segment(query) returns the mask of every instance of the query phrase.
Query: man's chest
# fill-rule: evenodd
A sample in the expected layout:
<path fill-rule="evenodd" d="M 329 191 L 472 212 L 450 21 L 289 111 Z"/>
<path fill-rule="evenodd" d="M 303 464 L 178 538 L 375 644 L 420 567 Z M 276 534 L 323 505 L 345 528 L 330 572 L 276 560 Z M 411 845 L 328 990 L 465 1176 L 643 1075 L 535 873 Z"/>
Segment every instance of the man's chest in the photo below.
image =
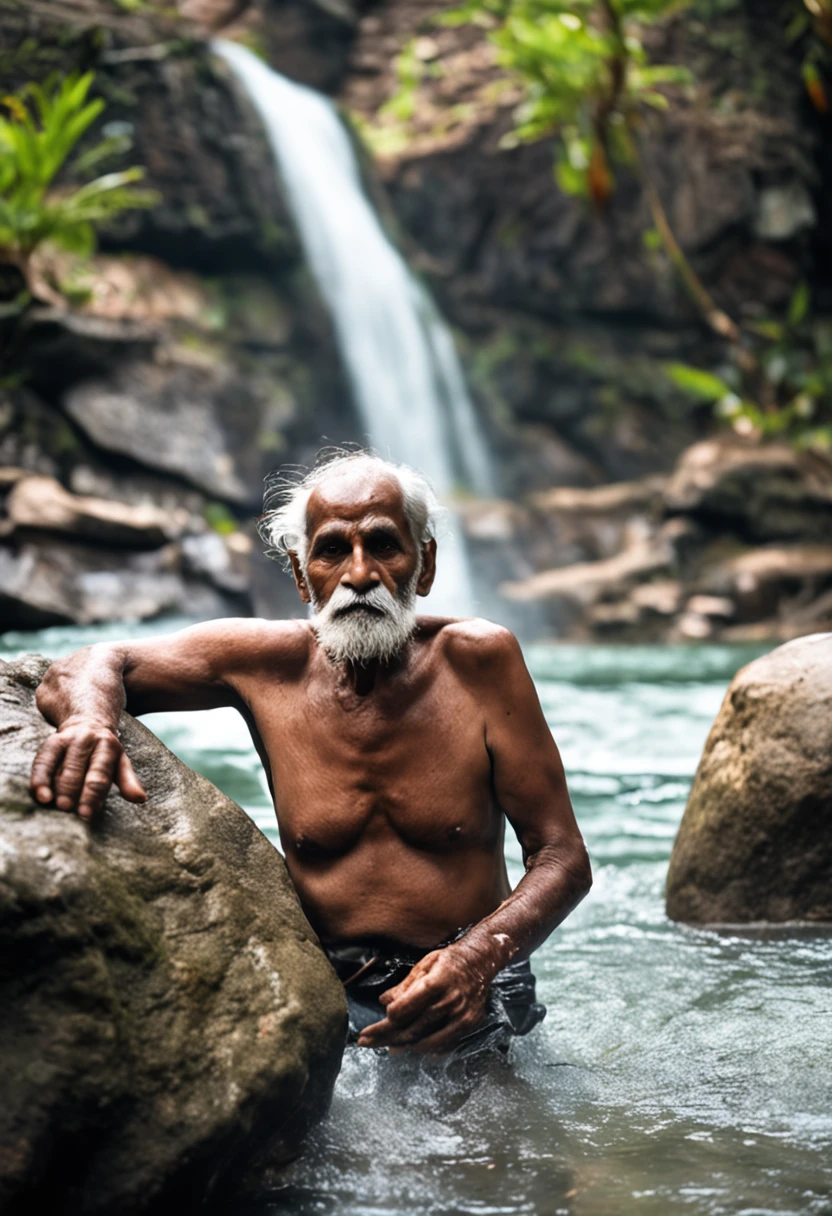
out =
<path fill-rule="evenodd" d="M 346 850 L 360 835 L 389 829 L 414 842 L 469 839 L 480 834 L 490 798 L 490 760 L 485 743 L 485 724 L 479 707 L 465 691 L 441 680 L 419 695 L 355 698 L 317 687 L 298 688 L 255 708 L 257 727 L 270 762 L 276 807 L 285 844 L 304 839 L 336 851 Z"/>

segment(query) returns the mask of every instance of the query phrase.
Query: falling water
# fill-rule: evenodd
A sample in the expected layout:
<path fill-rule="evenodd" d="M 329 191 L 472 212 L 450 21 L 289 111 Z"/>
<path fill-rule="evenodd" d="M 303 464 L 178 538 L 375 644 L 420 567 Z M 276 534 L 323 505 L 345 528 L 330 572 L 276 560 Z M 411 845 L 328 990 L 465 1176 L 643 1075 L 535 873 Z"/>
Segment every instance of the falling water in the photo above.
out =
<path fill-rule="evenodd" d="M 417 467 L 430 478 L 440 497 L 447 503 L 459 483 L 484 496 L 492 492 L 489 460 L 450 334 L 431 299 L 387 237 L 363 189 L 358 164 L 346 130 L 331 100 L 278 74 L 240 44 L 219 40 L 213 46 L 240 80 L 262 118 L 283 179 L 287 196 L 310 267 L 331 313 L 360 414 L 373 445 L 381 454 Z M 461 539 L 443 549 L 429 606 L 435 612 L 469 613 L 472 607 L 471 583 Z"/>

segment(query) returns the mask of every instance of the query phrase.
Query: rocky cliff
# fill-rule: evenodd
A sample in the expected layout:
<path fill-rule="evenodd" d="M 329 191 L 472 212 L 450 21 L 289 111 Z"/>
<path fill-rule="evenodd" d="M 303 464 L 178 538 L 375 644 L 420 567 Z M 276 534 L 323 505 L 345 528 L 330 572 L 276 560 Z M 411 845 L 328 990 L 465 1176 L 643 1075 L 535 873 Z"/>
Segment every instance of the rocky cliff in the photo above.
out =
<path fill-rule="evenodd" d="M 785 538 L 693 511 L 697 539 L 691 550 L 679 529 L 688 509 L 656 497 L 654 476 L 668 476 L 688 447 L 716 430 L 711 403 L 695 403 L 666 374 L 669 360 L 719 370 L 726 353 L 686 296 L 668 259 L 644 238 L 652 223 L 641 185 L 623 169 L 610 205 L 601 215 L 559 191 L 552 177 L 552 143 L 505 148 L 517 95 L 506 89 L 482 31 L 437 25 L 434 0 L 393 0 L 370 7 L 297 0 L 181 0 L 177 10 L 94 1 L 0 0 L 0 73 L 5 91 L 55 69 L 92 68 L 107 109 L 97 129 L 129 133 L 134 146 L 111 166 L 142 162 L 161 202 L 108 228 L 93 262 L 44 253 L 37 268 L 42 282 L 62 291 L 19 311 L 19 274 L 0 266 L 0 629 L 186 612 L 296 611 L 290 587 L 260 565 L 253 527 L 265 472 L 279 462 L 305 463 L 321 443 L 362 438 L 328 317 L 304 265 L 260 124 L 207 42 L 218 27 L 246 39 L 289 75 L 335 93 L 379 150 L 366 178 L 390 230 L 429 280 L 455 331 L 499 474 L 502 503 L 463 506 L 470 542 L 486 585 L 512 584 L 506 599 L 544 601 L 544 626 L 584 636 L 679 636 L 715 636 L 735 626 L 782 624 L 782 602 L 804 607 L 829 589 L 826 574 L 787 575 L 778 595 L 732 607 L 705 568 Z M 670 96 L 670 109 L 643 134 L 648 167 L 685 254 L 720 307 L 752 326 L 784 311 L 798 283 L 807 279 L 819 309 L 830 303 L 828 122 L 810 109 L 778 0 L 699 0 L 648 35 L 653 58 L 690 67 L 696 84 Z M 642 559 L 623 555 L 671 522 L 648 569 L 611 589 L 558 599 L 558 581 L 528 582 L 559 568 L 622 556 L 624 570 Z M 418 63 L 418 106 L 404 125 L 387 110 L 404 46 Z M 593 491 L 610 483 L 617 506 L 605 515 L 603 492 L 580 508 L 547 495 L 555 488 Z M 690 598 L 711 596 L 710 615 L 686 611 Z M 644 581 L 664 585 L 636 603 L 630 593 Z M 810 528 L 786 537 L 790 544 L 815 544 Z"/>
<path fill-rule="evenodd" d="M 113 170 L 140 163 L 161 201 L 148 211 L 128 213 L 103 234 L 101 253 L 91 260 L 45 252 L 35 261 L 39 282 L 61 288 L 48 299 L 15 308 L 23 285 L 14 267 L 0 267 L 2 377 L 0 389 L 0 494 L 7 504 L 0 526 L 0 562 L 3 568 L 0 628 L 149 616 L 173 610 L 212 615 L 252 610 L 251 519 L 261 508 L 263 475 L 280 460 L 309 458 L 325 435 L 357 438 L 352 406 L 326 313 L 309 279 L 282 201 L 272 156 L 256 116 L 208 45 L 207 11 L 186 5 L 181 15 L 141 6 L 132 14 L 105 0 L 55 4 L 0 2 L 0 70 L 4 92 L 53 71 L 92 70 L 106 109 L 91 135 L 129 133 L 133 147 L 102 167 Z M 339 81 L 350 22 L 311 4 L 266 6 L 269 21 L 291 12 L 295 40 L 308 28 L 306 66 L 314 81 Z M 132 511 L 166 518 L 155 533 L 78 525 L 82 515 L 105 512 L 107 502 L 124 522 Z M 20 510 L 21 494 L 31 502 L 47 483 L 35 482 L 6 497 L 30 475 L 52 479 L 44 513 Z M 342 35 L 317 45 L 312 35 L 328 20 Z M 60 523 L 51 508 L 62 488 L 65 493 Z M 264 10 L 256 10 L 251 22 L 264 26 Z"/>

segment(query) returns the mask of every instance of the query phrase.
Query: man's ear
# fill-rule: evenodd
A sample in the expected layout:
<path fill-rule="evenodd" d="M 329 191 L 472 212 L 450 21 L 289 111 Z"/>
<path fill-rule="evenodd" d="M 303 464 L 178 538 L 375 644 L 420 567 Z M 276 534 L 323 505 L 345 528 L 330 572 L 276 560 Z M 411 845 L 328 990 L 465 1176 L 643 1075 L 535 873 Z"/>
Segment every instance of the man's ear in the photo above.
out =
<path fill-rule="evenodd" d="M 311 597 L 302 569 L 298 556 L 294 551 L 288 551 L 293 573 L 300 597 L 303 603 L 308 604 L 311 602 Z"/>
<path fill-rule="evenodd" d="M 436 572 L 436 560 L 437 544 L 435 539 L 431 538 L 422 548 L 422 566 L 416 587 L 417 594 L 421 596 L 428 596 L 434 581 Z"/>

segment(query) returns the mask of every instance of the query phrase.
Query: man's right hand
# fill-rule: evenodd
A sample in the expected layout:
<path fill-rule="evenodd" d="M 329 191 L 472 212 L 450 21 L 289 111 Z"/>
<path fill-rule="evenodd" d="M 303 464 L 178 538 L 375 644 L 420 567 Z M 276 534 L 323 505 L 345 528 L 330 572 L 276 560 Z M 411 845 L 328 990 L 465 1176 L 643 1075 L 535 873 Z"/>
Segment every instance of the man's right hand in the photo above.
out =
<path fill-rule="evenodd" d="M 138 803 L 146 801 L 147 795 L 132 766 L 116 733 L 108 726 L 87 718 L 69 718 L 40 748 L 33 765 L 30 787 L 36 801 L 44 805 L 54 801 L 58 809 L 68 811 L 77 810 L 82 818 L 89 820 L 103 804 L 114 782 L 127 801 Z"/>

